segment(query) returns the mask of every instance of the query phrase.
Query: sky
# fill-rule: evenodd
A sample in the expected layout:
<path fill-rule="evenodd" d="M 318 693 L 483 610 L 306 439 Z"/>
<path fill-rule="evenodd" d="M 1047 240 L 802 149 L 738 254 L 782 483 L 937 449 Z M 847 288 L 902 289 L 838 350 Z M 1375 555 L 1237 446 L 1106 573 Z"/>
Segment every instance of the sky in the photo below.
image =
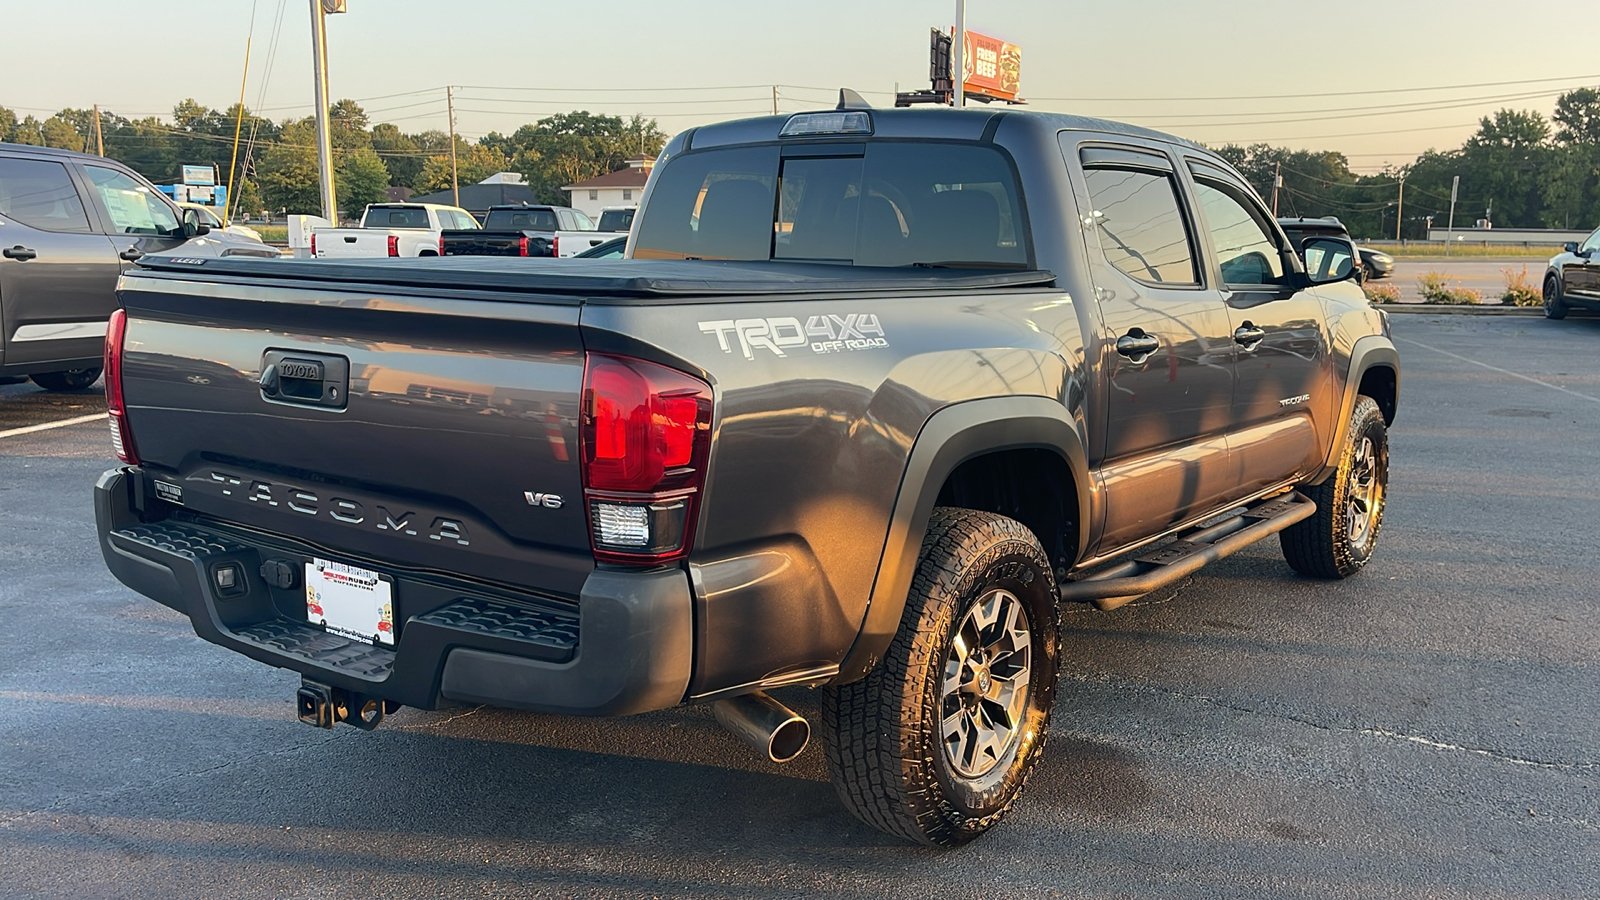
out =
<path fill-rule="evenodd" d="M 1255 142 L 1344 152 L 1358 173 L 1408 163 L 1419 151 L 1458 147 L 1482 117 L 1501 107 L 1537 109 L 1548 116 L 1558 93 L 1586 84 L 1600 86 L 1600 60 L 1556 52 L 1564 22 L 1581 31 L 1590 17 L 1554 0 L 1360 0 L 1293 4 L 1260 0 L 968 0 L 967 26 L 1022 47 L 1022 91 L 1031 108 L 1079 113 L 1141 124 L 1214 145 Z M 780 112 L 832 106 L 839 86 L 850 86 L 876 105 L 891 106 L 893 91 L 928 87 L 928 28 L 952 25 L 955 0 L 804 0 L 800 3 L 632 0 L 348 0 L 348 13 L 327 17 L 331 98 L 357 98 L 376 122 L 389 121 L 408 132 L 447 127 L 445 84 L 455 86 L 457 130 L 471 139 L 568 110 L 654 117 L 669 134 L 701 123 L 773 112 L 775 85 Z M 99 105 L 126 117 L 165 116 L 186 96 L 220 110 L 238 101 L 248 39 L 251 49 L 245 104 L 278 119 L 311 114 L 310 0 L 54 0 L 46 5 L 7 0 L 12 9 L 0 34 L 0 105 L 42 118 L 62 108 Z"/>

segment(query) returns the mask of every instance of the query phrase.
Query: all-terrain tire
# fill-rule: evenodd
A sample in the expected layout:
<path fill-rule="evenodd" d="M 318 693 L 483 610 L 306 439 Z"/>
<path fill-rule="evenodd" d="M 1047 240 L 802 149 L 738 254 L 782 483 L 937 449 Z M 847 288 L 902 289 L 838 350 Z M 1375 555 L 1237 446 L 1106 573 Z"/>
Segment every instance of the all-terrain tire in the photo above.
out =
<path fill-rule="evenodd" d="M 1544 284 L 1542 297 L 1544 314 L 1546 318 L 1555 320 L 1565 319 L 1568 309 L 1562 297 L 1561 282 L 1556 276 L 1552 275 L 1547 277 Z"/>
<path fill-rule="evenodd" d="M 1318 504 L 1315 514 L 1279 533 L 1285 559 L 1294 570 L 1305 576 L 1338 580 L 1357 573 L 1371 559 L 1381 527 L 1387 492 L 1388 451 L 1386 422 L 1376 401 L 1364 395 L 1357 398 L 1336 473 L 1317 486 L 1301 486 L 1300 491 Z"/>
<path fill-rule="evenodd" d="M 934 509 L 899 628 L 882 661 L 864 679 L 825 690 L 821 728 L 831 779 L 844 803 L 859 819 L 890 834 L 934 846 L 952 846 L 972 840 L 1001 819 L 1014 803 L 1042 753 L 1054 697 L 1059 651 L 1056 588 L 1051 565 L 1036 536 L 1019 522 L 995 514 L 959 508 Z M 1013 723 L 1004 746 L 976 723 Z M 995 633 L 1008 633 L 1011 650 L 985 642 Z M 979 624 L 988 617 L 1015 623 L 984 631 Z M 983 692 L 1005 684 L 991 708 Z M 1025 642 L 1016 637 L 1019 622 L 1027 631 Z M 968 685 L 952 692 L 950 685 L 959 681 Z"/>
<path fill-rule="evenodd" d="M 102 371 L 100 366 L 86 368 L 34 374 L 29 377 L 37 386 L 49 391 L 69 391 L 82 390 L 91 386 L 98 380 Z"/>

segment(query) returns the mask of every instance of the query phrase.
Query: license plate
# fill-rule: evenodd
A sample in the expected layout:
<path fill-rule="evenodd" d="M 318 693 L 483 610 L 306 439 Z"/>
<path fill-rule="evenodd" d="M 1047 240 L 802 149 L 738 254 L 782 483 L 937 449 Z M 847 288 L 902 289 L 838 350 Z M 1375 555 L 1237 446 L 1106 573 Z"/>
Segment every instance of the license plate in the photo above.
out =
<path fill-rule="evenodd" d="M 323 626 L 330 632 L 355 640 L 394 645 L 392 584 L 377 572 L 320 558 L 305 563 L 306 609 L 308 622 Z"/>

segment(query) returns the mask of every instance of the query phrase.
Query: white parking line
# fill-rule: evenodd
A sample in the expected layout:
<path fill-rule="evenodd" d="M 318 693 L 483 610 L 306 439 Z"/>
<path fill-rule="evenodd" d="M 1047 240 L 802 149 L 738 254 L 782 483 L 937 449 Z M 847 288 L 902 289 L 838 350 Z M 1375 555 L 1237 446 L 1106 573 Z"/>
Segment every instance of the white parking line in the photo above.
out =
<path fill-rule="evenodd" d="M 64 420 L 0 431 L 0 438 L 15 436 L 85 423 L 106 418 L 106 413 L 98 413 Z"/>
<path fill-rule="evenodd" d="M 1520 373 L 1493 366 L 1471 358 L 1445 350 L 1409 338 L 1397 337 L 1395 339 L 1411 344 L 1500 373 L 1504 374 L 1543 386 L 1596 403 L 1600 403 L 1600 398 L 1576 391 Z"/>

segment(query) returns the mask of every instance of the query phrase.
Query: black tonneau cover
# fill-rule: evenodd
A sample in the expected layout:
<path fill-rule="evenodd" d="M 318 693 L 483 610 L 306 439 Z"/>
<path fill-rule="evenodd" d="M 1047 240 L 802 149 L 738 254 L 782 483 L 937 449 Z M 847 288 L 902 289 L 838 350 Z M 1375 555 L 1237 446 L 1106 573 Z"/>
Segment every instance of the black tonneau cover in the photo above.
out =
<path fill-rule="evenodd" d="M 941 268 L 880 268 L 845 265 L 759 261 L 544 259 L 537 258 L 453 257 L 405 259 L 316 260 L 231 257 L 217 258 L 147 255 L 136 262 L 139 268 L 155 273 L 178 273 L 209 280 L 215 278 L 264 279 L 424 289 L 475 290 L 604 298 L 694 297 L 748 294 L 843 293 L 973 290 L 1050 286 L 1056 281 L 1051 271 Z"/>

